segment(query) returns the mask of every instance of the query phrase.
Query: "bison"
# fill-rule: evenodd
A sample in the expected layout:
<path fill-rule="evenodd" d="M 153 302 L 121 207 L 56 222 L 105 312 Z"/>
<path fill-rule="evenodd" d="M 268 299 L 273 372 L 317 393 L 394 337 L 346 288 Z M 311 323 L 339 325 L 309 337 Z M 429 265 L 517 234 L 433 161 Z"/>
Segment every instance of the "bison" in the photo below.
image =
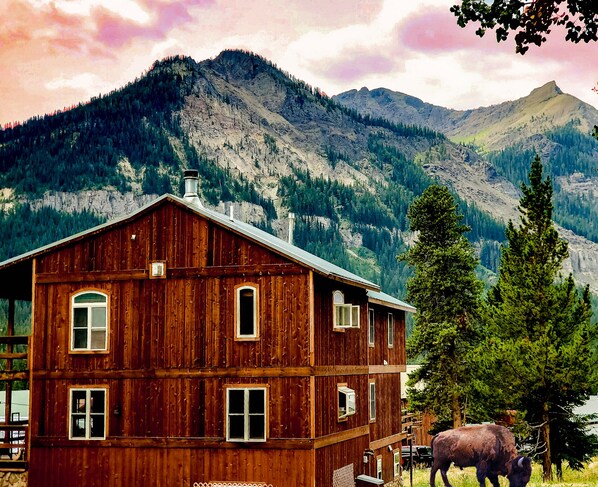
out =
<path fill-rule="evenodd" d="M 433 460 L 430 476 L 430 486 L 435 487 L 435 477 L 437 470 L 440 470 L 445 487 L 452 487 L 447 478 L 447 472 L 452 462 L 459 467 L 475 466 L 478 481 L 481 487 L 485 487 L 487 477 L 494 487 L 499 487 L 498 475 L 506 476 L 510 487 L 525 487 L 530 480 L 531 472 L 531 461 L 528 457 L 518 456 L 513 435 L 507 428 L 496 425 L 473 425 L 445 431 L 434 436 L 431 443 Z"/>

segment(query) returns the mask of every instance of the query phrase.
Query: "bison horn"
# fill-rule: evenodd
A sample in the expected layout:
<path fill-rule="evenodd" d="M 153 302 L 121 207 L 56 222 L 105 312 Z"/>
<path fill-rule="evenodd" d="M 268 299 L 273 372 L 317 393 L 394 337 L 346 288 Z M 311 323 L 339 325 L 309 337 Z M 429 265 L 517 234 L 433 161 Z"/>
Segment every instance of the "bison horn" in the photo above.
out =
<path fill-rule="evenodd" d="M 520 457 L 517 463 L 517 466 L 520 468 L 524 467 L 523 466 L 523 462 L 524 458 L 522 457 Z"/>

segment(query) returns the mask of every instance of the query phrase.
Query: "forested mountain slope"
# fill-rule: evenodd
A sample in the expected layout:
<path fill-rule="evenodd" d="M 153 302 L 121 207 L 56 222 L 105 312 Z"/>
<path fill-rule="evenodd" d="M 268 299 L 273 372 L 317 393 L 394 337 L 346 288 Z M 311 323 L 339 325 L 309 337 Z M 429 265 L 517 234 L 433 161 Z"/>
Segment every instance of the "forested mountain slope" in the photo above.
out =
<path fill-rule="evenodd" d="M 343 106 L 313 88 L 283 72 L 263 58 L 243 51 L 225 51 L 216 58 L 199 63 L 188 57 L 173 57 L 156 63 L 146 74 L 119 90 L 53 116 L 38 117 L 23 124 L 0 131 L 0 185 L 4 209 L 14 208 L 6 215 L 3 225 L 20 214 L 23 205 L 72 212 L 92 210 L 101 217 L 111 217 L 132 209 L 156 195 L 166 192 L 182 194 L 182 168 L 199 169 L 202 201 L 207 205 L 223 209 L 234 203 L 236 216 L 286 237 L 288 211 L 297 213 L 296 244 L 380 283 L 385 291 L 402 296 L 406 270 L 395 258 L 410 237 L 405 216 L 409 203 L 440 175 L 443 181 L 454 179 L 453 189 L 463 197 L 459 203 L 473 229 L 469 237 L 479 246 L 485 267 L 496 268 L 499 241 L 503 238 L 502 214 L 490 215 L 497 208 L 506 208 L 518 197 L 513 185 L 497 174 L 493 167 L 470 147 L 452 142 L 435 129 L 371 116 Z M 5 256 L 24 249 L 13 249 Z"/>

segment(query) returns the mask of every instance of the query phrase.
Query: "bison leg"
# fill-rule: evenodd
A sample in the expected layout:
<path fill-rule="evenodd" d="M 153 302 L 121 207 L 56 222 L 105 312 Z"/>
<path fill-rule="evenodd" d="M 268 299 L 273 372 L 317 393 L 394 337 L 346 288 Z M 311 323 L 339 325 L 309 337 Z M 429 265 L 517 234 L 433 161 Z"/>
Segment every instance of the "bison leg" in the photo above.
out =
<path fill-rule="evenodd" d="M 447 476 L 447 472 L 450 466 L 451 462 L 447 462 L 443 464 L 437 464 L 435 461 L 431 468 L 430 479 L 430 486 L 435 487 L 435 480 L 436 472 L 440 469 L 441 476 L 445 487 L 452 487 L 448 480 Z"/>
<path fill-rule="evenodd" d="M 488 475 L 488 467 L 486 462 L 484 461 L 480 461 L 477 466 L 476 469 L 476 476 L 478 481 L 480 485 L 480 487 L 484 487 L 486 486 L 486 482 L 485 480 Z"/>
<path fill-rule="evenodd" d="M 498 476 L 499 475 L 493 474 L 488 474 L 488 478 L 490 481 L 493 487 L 500 487 Z"/>

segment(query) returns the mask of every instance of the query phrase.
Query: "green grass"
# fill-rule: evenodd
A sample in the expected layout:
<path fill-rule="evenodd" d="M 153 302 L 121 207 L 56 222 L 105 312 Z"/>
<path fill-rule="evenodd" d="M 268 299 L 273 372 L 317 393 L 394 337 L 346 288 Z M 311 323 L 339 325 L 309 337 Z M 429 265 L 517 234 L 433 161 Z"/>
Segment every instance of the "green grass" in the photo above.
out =
<path fill-rule="evenodd" d="M 535 464 L 533 468 L 533 472 L 528 487 L 541 487 L 545 486 L 558 487 L 594 487 L 598 486 L 598 458 L 594 458 L 592 462 L 586 466 L 584 470 L 577 472 L 565 467 L 563 473 L 563 481 L 554 480 L 547 483 L 542 483 L 542 476 L 541 465 Z M 474 468 L 468 468 L 461 470 L 452 466 L 448 472 L 449 480 L 453 487 L 480 487 L 476 479 Z M 429 481 L 430 469 L 415 469 L 413 476 L 413 487 L 429 487 Z M 403 487 L 410 487 L 410 480 L 409 471 L 403 472 Z M 436 487 L 444 487 L 439 471 L 436 476 Z M 499 477 L 501 487 L 508 487 L 508 480 L 503 477 Z M 486 481 L 487 486 L 490 486 L 489 481 Z"/>

